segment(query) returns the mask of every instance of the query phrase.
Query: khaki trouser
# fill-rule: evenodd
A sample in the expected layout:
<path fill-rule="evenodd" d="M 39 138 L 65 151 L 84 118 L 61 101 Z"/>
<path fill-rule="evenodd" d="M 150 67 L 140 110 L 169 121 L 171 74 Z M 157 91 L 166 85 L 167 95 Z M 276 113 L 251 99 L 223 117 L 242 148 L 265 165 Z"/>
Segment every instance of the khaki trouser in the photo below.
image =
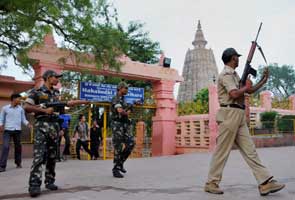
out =
<path fill-rule="evenodd" d="M 209 174 L 208 177 L 208 182 L 214 182 L 219 184 L 222 178 L 222 173 L 228 158 L 233 145 L 235 144 L 240 151 L 243 157 L 251 169 L 259 185 L 272 177 L 269 173 L 265 166 L 262 165 L 257 153 L 255 147 L 254 143 L 249 133 L 249 130 L 247 126 L 245 113 L 244 110 L 239 109 L 235 108 L 220 108 L 217 114 L 216 118 L 219 125 L 219 134 L 217 138 L 217 145 L 211 161 Z"/>

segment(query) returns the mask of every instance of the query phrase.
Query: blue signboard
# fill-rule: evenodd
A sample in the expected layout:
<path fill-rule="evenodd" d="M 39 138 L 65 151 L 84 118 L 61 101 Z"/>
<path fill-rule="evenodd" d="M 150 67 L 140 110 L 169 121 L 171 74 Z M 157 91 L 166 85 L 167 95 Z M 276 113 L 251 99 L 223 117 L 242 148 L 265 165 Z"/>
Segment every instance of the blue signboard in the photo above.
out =
<path fill-rule="evenodd" d="M 79 90 L 80 95 L 80 99 L 85 100 L 97 102 L 111 102 L 111 99 L 116 95 L 117 91 L 117 85 L 107 84 L 98 83 L 92 82 L 80 82 L 80 92 Z M 126 102 L 129 103 L 133 104 L 135 100 L 136 101 L 140 101 L 142 104 L 144 100 L 144 88 L 130 87 L 128 89 L 128 93 L 125 97 Z"/>

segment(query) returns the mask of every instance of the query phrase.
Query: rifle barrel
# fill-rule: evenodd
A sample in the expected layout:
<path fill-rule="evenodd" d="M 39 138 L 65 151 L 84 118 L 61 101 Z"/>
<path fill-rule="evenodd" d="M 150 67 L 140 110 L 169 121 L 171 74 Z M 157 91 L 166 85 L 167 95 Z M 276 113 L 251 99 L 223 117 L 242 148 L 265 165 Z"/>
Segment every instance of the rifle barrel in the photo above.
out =
<path fill-rule="evenodd" d="M 260 31 L 262 26 L 262 22 L 261 22 L 256 36 L 255 42 L 256 44 Z"/>

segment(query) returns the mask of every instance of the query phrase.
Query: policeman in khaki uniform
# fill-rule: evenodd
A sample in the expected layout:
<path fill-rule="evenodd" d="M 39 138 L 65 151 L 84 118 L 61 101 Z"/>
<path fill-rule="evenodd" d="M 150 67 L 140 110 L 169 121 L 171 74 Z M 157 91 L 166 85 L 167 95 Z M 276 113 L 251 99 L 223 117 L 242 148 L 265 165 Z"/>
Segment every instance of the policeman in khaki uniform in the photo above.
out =
<path fill-rule="evenodd" d="M 31 112 L 35 113 L 36 120 L 34 126 L 34 154 L 29 181 L 29 192 L 32 197 L 38 196 L 41 192 L 40 188 L 42 181 L 42 165 L 45 164 L 46 166 L 45 177 L 45 187 L 50 190 L 56 190 L 59 188 L 54 184 L 55 180 L 55 168 L 56 162 L 57 150 L 59 127 L 59 119 L 58 115 L 54 113 L 54 107 L 42 107 L 41 105 L 52 103 L 59 103 L 64 106 L 72 106 L 89 102 L 81 100 L 75 100 L 69 101 L 64 103 L 59 100 L 60 95 L 59 91 L 52 87 L 58 85 L 59 79 L 62 75 L 58 74 L 51 70 L 47 70 L 43 75 L 44 85 L 37 89 L 32 89 L 29 94 L 24 107 L 27 112 L 31 113 Z"/>
<path fill-rule="evenodd" d="M 217 140 L 217 145 L 211 161 L 209 174 L 208 175 L 208 179 L 204 189 L 207 192 L 215 194 L 223 194 L 223 191 L 219 188 L 219 184 L 222 178 L 222 173 L 233 145 L 235 144 L 240 151 L 244 159 L 251 169 L 258 183 L 258 188 L 261 195 L 265 195 L 276 192 L 284 188 L 285 184 L 281 184 L 274 180 L 272 176 L 261 162 L 256 151 L 255 146 L 250 135 L 246 120 L 244 100 L 244 94 L 247 93 L 251 94 L 256 91 L 264 85 L 268 79 L 269 73 L 267 68 L 265 68 L 262 79 L 257 84 L 253 86 L 250 80 L 248 79 L 245 86 L 241 87 L 239 86 L 240 78 L 234 69 L 238 67 L 240 54 L 238 54 L 236 50 L 232 48 L 228 48 L 223 52 L 222 59 L 225 65 L 223 71 L 219 74 L 218 81 L 218 97 L 220 105 L 220 108 L 217 114 L 216 119 L 219 126 L 219 134 Z"/>

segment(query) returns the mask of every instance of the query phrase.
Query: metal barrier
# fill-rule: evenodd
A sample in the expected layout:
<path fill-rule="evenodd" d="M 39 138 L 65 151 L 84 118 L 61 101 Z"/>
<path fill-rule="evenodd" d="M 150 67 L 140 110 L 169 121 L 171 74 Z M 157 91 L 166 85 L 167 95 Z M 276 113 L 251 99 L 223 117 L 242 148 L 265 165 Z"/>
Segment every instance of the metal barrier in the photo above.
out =
<path fill-rule="evenodd" d="M 79 114 L 84 114 L 88 120 L 89 129 L 91 127 L 93 119 L 98 119 L 102 121 L 102 134 L 103 140 L 100 149 L 100 155 L 102 155 L 102 159 L 109 159 L 113 158 L 113 147 L 111 137 L 112 134 L 109 126 L 109 117 L 110 103 L 96 103 L 89 105 L 86 109 L 71 112 L 68 114 L 71 114 L 72 118 L 69 131 L 72 138 L 74 132 L 74 127 L 77 123 Z M 140 119 L 144 121 L 146 125 L 145 128 L 146 128 L 144 136 L 143 143 L 139 145 L 137 144 L 134 151 L 132 152 L 131 157 L 142 157 L 142 156 L 146 157 L 151 155 L 151 141 L 150 136 L 151 138 L 152 124 L 152 117 L 155 113 L 156 106 L 152 105 L 144 106 L 135 106 L 134 110 L 131 114 L 130 118 L 131 118 L 133 122 L 132 131 L 136 137 L 136 122 Z M 73 143 L 71 146 L 71 152 L 72 158 L 76 156 L 75 146 Z M 85 152 L 81 152 L 81 159 L 87 159 L 87 160 L 91 159 Z"/>
<path fill-rule="evenodd" d="M 71 115 L 71 121 L 69 131 L 70 138 L 72 138 L 74 133 L 74 127 L 77 123 L 79 114 L 85 115 L 90 129 L 92 122 L 94 118 L 102 120 L 103 124 L 102 133 L 103 141 L 100 148 L 100 155 L 103 155 L 103 159 L 113 158 L 113 147 L 111 137 L 111 130 L 108 126 L 109 122 L 109 113 L 110 103 L 97 103 L 87 106 L 73 108 L 67 113 Z M 133 133 L 136 134 L 136 122 L 140 119 L 145 121 L 145 131 L 144 135 L 140 139 L 140 144 L 136 146 L 131 156 L 132 157 L 146 157 L 151 155 L 151 142 L 152 122 L 152 118 L 155 114 L 156 106 L 152 105 L 145 105 L 143 106 L 135 106 L 134 110 L 131 114 L 131 118 L 134 122 L 133 127 Z M 33 144 L 33 129 L 30 129 L 24 126 L 22 130 L 21 140 L 22 144 Z M 70 147 L 71 155 L 74 159 L 76 156 L 75 145 L 71 139 L 71 145 Z M 81 154 L 81 159 L 85 159 L 87 160 L 92 159 L 86 153 L 82 151 Z M 34 124 L 34 115 L 27 115 L 27 119 L 29 120 L 31 124 Z M 0 133 L 0 145 L 3 144 L 3 134 Z M 62 138 L 62 144 L 64 144 L 64 138 Z"/>
<path fill-rule="evenodd" d="M 250 131 L 251 135 L 255 136 L 256 135 L 261 135 L 268 136 L 282 134 L 291 134 L 291 135 L 295 134 L 295 119 L 283 119 L 279 118 L 272 121 L 261 121 L 257 123 L 256 122 L 254 127 L 250 122 Z"/>

